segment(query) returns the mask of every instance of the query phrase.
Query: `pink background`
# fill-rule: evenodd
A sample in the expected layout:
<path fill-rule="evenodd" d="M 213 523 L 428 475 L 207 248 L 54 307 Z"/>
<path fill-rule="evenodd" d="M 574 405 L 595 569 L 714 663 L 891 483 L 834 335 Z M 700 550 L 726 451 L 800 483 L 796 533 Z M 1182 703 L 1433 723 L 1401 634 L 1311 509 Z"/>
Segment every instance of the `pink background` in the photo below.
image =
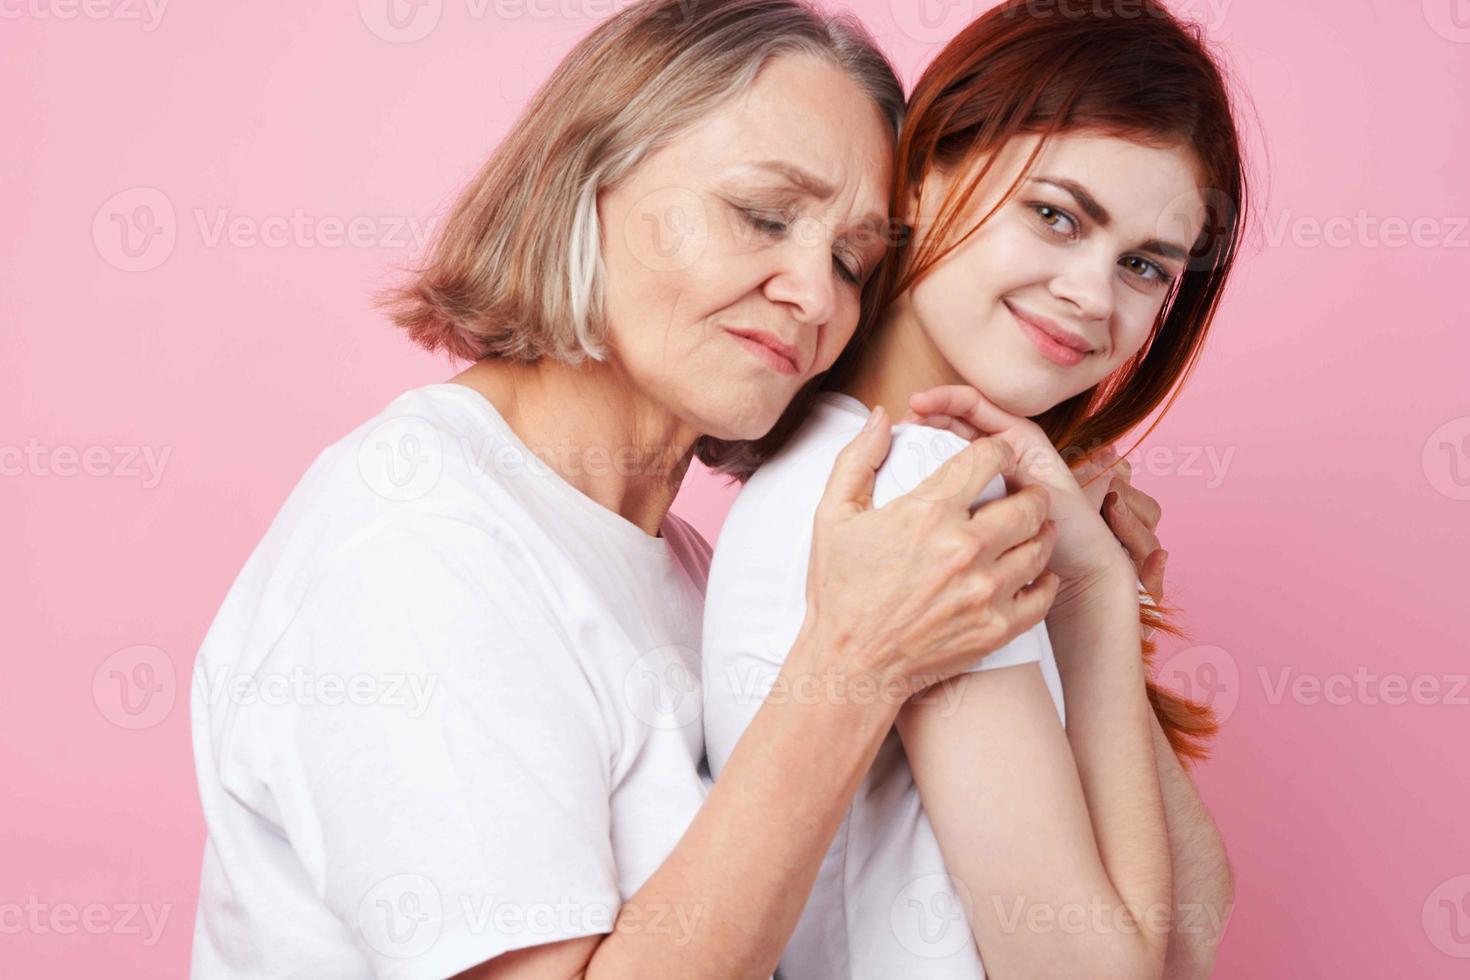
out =
<path fill-rule="evenodd" d="M 188 737 L 187 682 L 196 649 L 234 576 L 311 458 L 405 388 L 449 377 L 452 366 L 414 351 L 370 308 L 369 293 L 415 253 L 403 226 L 435 219 L 561 53 L 613 8 L 608 0 L 422 0 L 390 22 L 384 1 L 266 4 L 227 0 L 149 8 L 137 0 L 17 0 L 0 8 L 0 113 L 7 150 L 0 157 L 0 495 L 0 591 L 7 611 L 0 705 L 0 968 L 7 975 L 179 976 L 187 970 L 203 834 Z M 1176 410 L 1133 457 L 1138 484 L 1163 500 L 1173 599 L 1186 607 L 1193 640 L 1171 645 L 1166 677 L 1213 699 L 1229 725 L 1198 780 L 1228 839 L 1239 895 L 1218 976 L 1452 977 L 1470 972 L 1470 845 L 1465 747 L 1470 738 L 1464 556 L 1470 549 L 1470 318 L 1463 294 L 1470 269 L 1470 159 L 1463 120 L 1470 103 L 1470 6 L 1463 0 L 1193 0 L 1176 8 L 1203 23 L 1255 100 L 1248 117 L 1261 211 L 1203 364 Z M 863 0 L 855 5 L 909 79 L 977 8 L 962 0 L 920 19 L 916 0 Z M 696 472 L 675 507 L 715 537 L 730 492 Z M 156 672 L 144 715 L 128 714 L 110 670 L 140 647 Z"/>

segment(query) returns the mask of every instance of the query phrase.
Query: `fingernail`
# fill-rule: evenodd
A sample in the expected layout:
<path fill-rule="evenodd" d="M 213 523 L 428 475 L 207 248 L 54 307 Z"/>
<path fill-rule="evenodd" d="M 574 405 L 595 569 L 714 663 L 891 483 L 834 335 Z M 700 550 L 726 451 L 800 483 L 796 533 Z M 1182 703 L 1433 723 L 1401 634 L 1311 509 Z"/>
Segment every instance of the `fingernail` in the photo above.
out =
<path fill-rule="evenodd" d="M 1161 574 L 1166 568 L 1168 560 L 1168 551 L 1162 551 L 1162 556 L 1159 565 Z"/>
<path fill-rule="evenodd" d="M 884 410 L 882 405 L 878 405 L 872 409 L 863 430 L 865 433 L 875 429 Z"/>

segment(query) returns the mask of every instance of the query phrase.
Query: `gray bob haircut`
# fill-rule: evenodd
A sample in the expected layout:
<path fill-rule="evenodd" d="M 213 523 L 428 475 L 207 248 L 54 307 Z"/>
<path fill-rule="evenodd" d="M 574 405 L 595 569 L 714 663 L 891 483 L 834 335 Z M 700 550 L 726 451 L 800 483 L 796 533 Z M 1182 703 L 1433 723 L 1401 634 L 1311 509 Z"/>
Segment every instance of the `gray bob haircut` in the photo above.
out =
<path fill-rule="evenodd" d="M 850 75 L 872 98 L 897 138 L 904 114 L 904 94 L 893 69 L 862 24 L 849 14 L 825 14 L 802 0 L 640 0 L 601 23 L 565 57 L 455 204 L 420 270 L 381 299 L 393 319 L 419 346 L 469 361 L 492 357 L 528 362 L 548 357 L 572 363 L 607 358 L 597 193 L 622 179 L 653 149 L 687 129 L 727 99 L 747 89 L 767 61 L 779 54 L 804 53 L 823 57 Z"/>

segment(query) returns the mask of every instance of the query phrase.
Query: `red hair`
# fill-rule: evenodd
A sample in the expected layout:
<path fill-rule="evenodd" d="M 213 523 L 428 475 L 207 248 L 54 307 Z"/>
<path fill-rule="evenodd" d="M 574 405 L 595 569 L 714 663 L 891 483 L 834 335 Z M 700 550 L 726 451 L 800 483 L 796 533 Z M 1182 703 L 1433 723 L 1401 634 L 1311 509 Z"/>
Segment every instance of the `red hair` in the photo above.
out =
<path fill-rule="evenodd" d="M 918 281 L 974 230 L 954 239 L 954 227 L 989 170 L 993 154 L 1015 136 L 1040 135 L 1040 143 L 1001 202 L 1009 200 L 1049 136 L 1064 132 L 1091 131 L 1153 145 L 1184 145 L 1192 151 L 1209 214 L 1184 269 L 1140 351 L 1103 382 L 1034 418 L 1066 459 L 1091 452 L 1122 437 L 1160 408 L 1166 412 L 1195 364 L 1237 254 L 1245 210 L 1246 180 L 1241 147 L 1223 74 L 1195 26 L 1182 24 L 1154 0 L 1102 0 L 1080 7 L 1029 0 L 1011 0 L 972 22 L 941 51 L 912 92 L 898 150 L 892 202 L 904 202 L 935 165 L 949 171 L 991 154 L 973 180 L 956 182 L 940 207 L 934 232 L 910 255 L 887 264 L 879 311 Z M 1185 758 L 1202 759 L 1219 727 L 1211 709 L 1149 682 L 1149 699 L 1174 752 Z M 1140 606 L 1144 625 L 1181 636 L 1166 607 Z M 824 379 L 823 389 L 839 384 L 847 366 L 840 361 Z M 1143 642 L 1144 661 L 1151 667 L 1156 645 L 1151 637 Z"/>
<path fill-rule="evenodd" d="M 1152 145 L 1189 147 L 1209 214 L 1184 270 L 1167 297 L 1147 339 L 1136 355 L 1100 383 L 1034 418 L 1066 460 L 1120 440 L 1157 410 L 1167 411 L 1196 362 L 1242 238 L 1247 188 L 1241 146 L 1222 70 L 1207 50 L 1197 27 L 1180 22 L 1154 0 L 1096 0 L 1084 6 L 1040 0 L 1010 0 L 973 21 L 940 52 L 912 92 L 897 153 L 890 209 L 897 216 L 934 166 L 955 173 L 1019 136 L 1040 135 L 1039 145 L 996 209 L 1011 198 L 1050 135 L 1086 130 Z M 903 239 L 869 284 L 862 318 L 853 339 L 830 370 L 807 383 L 766 437 L 738 444 L 701 440 L 699 458 L 719 471 L 741 480 L 776 451 L 805 418 L 818 391 L 841 388 L 863 356 L 867 339 L 889 305 L 970 234 L 951 241 L 951 232 L 990 169 L 989 159 L 972 181 L 955 181 L 938 210 L 934 231 L 916 246 Z M 1219 727 L 1211 708 L 1159 687 L 1150 679 L 1147 694 L 1175 754 L 1185 759 L 1202 759 Z M 1175 635 L 1184 635 L 1171 619 L 1172 608 L 1140 604 L 1143 625 Z M 1141 646 L 1151 674 L 1155 646 L 1151 635 Z"/>

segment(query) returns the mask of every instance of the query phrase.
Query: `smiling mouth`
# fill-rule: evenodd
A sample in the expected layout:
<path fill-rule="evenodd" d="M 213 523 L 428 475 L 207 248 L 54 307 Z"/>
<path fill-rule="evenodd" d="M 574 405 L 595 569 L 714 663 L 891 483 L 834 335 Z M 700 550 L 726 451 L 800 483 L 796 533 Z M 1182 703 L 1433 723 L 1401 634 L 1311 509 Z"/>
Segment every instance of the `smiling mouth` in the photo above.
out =
<path fill-rule="evenodd" d="M 738 342 L 766 365 L 781 373 L 793 375 L 800 373 L 801 353 L 796 348 L 781 341 L 772 335 L 762 331 L 725 328 Z"/>
<path fill-rule="evenodd" d="M 1095 350 L 1086 340 L 1063 329 L 1053 322 L 1018 309 L 1008 301 L 1002 301 L 1021 329 L 1045 359 L 1062 366 L 1074 366 Z"/>

